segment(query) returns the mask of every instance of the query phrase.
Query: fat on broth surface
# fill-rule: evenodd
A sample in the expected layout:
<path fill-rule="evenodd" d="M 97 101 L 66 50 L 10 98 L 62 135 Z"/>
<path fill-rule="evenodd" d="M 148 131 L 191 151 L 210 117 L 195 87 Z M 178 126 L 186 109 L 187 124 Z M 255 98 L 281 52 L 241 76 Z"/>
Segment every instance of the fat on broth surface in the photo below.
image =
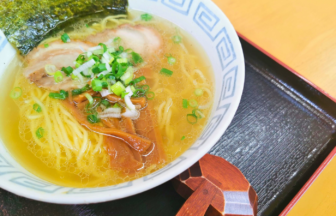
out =
<path fill-rule="evenodd" d="M 50 91 L 37 87 L 34 83 L 30 83 L 23 75 L 24 59 L 17 58 L 11 64 L 1 81 L 1 87 L 2 93 L 0 97 L 1 106 L 0 111 L 0 134 L 7 148 L 14 158 L 25 168 L 36 176 L 55 184 L 71 187 L 97 187 L 117 184 L 144 176 L 161 168 L 178 157 L 191 146 L 200 135 L 208 120 L 212 107 L 214 86 L 212 69 L 207 57 L 195 40 L 189 35 L 171 23 L 155 16 L 151 21 L 146 22 L 139 19 L 142 12 L 131 11 L 128 18 L 118 20 L 114 17 L 98 20 L 85 20 L 71 27 L 72 31 L 68 32 L 71 40 L 75 39 L 84 40 L 88 35 L 97 33 L 109 28 L 116 28 L 124 23 L 139 24 L 152 27 L 159 32 L 163 40 L 162 51 L 147 61 L 145 67 L 149 67 L 151 71 L 155 72 L 152 79 L 148 79 L 146 83 L 155 94 L 155 98 L 150 101 L 151 114 L 156 120 L 156 126 L 162 135 L 163 147 L 166 157 L 164 163 L 160 164 L 152 163 L 148 156 L 143 168 L 136 171 L 114 169 L 110 167 L 110 160 L 114 160 L 109 155 L 102 135 L 86 129 L 77 122 L 59 100 L 48 97 Z M 183 108 L 182 99 L 196 100 L 199 105 L 206 105 L 207 109 L 200 109 L 204 116 L 198 119 L 197 123 L 192 125 L 187 120 L 187 115 L 192 113 L 194 107 Z M 13 100 L 9 95 L 12 89 L 18 86 L 22 89 L 22 97 Z M 159 73 L 162 68 L 167 68 L 175 73 L 169 77 Z M 36 137 L 36 130 L 41 127 L 45 130 L 41 140 Z M 176 34 L 182 36 L 182 43 L 178 44 L 174 43 L 172 39 Z M 53 38 L 46 39 L 42 44 L 51 43 L 65 32 L 61 32 Z M 175 65 L 169 65 L 167 59 L 170 55 L 176 59 Z M 42 112 L 38 113 L 33 108 L 35 102 L 41 106 Z M 195 96 L 195 89 L 202 89 L 204 92 L 202 96 Z M 89 28 L 85 27 L 85 23 L 95 23 Z"/>

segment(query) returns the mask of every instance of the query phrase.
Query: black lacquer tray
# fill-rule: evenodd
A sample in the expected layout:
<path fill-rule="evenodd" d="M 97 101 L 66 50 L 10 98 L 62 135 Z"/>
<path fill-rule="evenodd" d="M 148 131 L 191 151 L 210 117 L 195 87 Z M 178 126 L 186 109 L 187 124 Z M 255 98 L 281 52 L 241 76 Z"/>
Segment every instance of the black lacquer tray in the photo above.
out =
<path fill-rule="evenodd" d="M 277 215 L 281 212 L 321 163 L 335 145 L 334 136 L 335 132 L 336 104 L 311 86 L 244 41 L 242 42 L 246 63 L 246 80 L 242 100 L 233 122 L 217 144 L 211 149 L 210 153 L 224 158 L 241 169 L 256 191 L 259 197 L 259 215 Z M 0 215 L 70 215 L 91 216 L 98 215 L 157 216 L 174 216 L 185 201 L 175 192 L 170 182 L 168 182 L 151 190 L 132 197 L 106 203 L 86 205 L 60 205 L 43 203 L 19 197 L 0 189 Z"/>

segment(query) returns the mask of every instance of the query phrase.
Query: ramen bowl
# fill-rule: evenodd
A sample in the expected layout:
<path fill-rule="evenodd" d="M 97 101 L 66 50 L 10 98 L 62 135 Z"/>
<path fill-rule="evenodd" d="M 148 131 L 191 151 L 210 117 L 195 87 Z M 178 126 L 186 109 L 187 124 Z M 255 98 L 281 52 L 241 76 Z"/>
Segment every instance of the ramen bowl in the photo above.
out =
<path fill-rule="evenodd" d="M 94 188 L 75 188 L 58 186 L 41 179 L 24 169 L 10 154 L 2 140 L 0 140 L 0 187 L 17 195 L 40 201 L 61 204 L 81 204 L 102 202 L 114 200 L 137 194 L 155 187 L 173 178 L 194 164 L 212 148 L 223 134 L 231 122 L 238 107 L 243 91 L 245 69 L 242 49 L 236 32 L 227 18 L 217 6 L 209 0 L 129 0 L 129 8 L 152 14 L 163 18 L 175 24 L 187 32 L 196 39 L 209 57 L 214 73 L 215 96 L 211 115 L 203 132 L 194 144 L 179 157 L 161 169 L 141 178 L 113 186 Z M 2 32 L 0 32 L 0 72 L 0 79 L 4 79 L 6 68 L 14 57 L 16 51 L 8 42 Z"/>

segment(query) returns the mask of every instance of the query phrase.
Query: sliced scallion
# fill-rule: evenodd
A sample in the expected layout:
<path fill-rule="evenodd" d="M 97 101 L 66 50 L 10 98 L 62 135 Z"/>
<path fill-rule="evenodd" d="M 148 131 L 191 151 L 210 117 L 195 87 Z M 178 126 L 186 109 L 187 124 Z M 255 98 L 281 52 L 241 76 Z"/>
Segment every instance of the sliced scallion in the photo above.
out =
<path fill-rule="evenodd" d="M 184 109 L 188 108 L 188 100 L 187 99 L 183 99 L 182 102 L 183 108 L 186 108 Z"/>
<path fill-rule="evenodd" d="M 134 64 L 142 63 L 143 61 L 142 57 L 137 53 L 133 52 L 131 53 Z"/>
<path fill-rule="evenodd" d="M 119 37 L 117 37 L 113 39 L 114 44 L 115 46 L 119 46 L 121 42 L 121 38 Z"/>
<path fill-rule="evenodd" d="M 193 125 L 197 123 L 198 120 L 196 115 L 194 114 L 187 114 L 187 121 L 191 124 Z"/>
<path fill-rule="evenodd" d="M 173 71 L 170 70 L 165 68 L 162 68 L 160 72 L 162 74 L 170 77 L 171 75 L 172 77 Z"/>
<path fill-rule="evenodd" d="M 122 92 L 124 92 L 126 89 L 124 85 L 119 81 L 117 82 L 113 85 L 111 87 L 112 92 L 118 96 L 121 96 Z"/>
<path fill-rule="evenodd" d="M 93 79 L 91 83 L 92 87 L 93 90 L 97 92 L 100 91 L 102 91 L 103 88 L 102 81 L 98 79 Z"/>
<path fill-rule="evenodd" d="M 13 88 L 13 89 L 10 94 L 10 96 L 12 99 L 16 99 L 20 97 L 22 94 L 22 89 L 20 87 L 17 87 Z"/>
<path fill-rule="evenodd" d="M 36 135 L 38 139 L 41 139 L 44 135 L 44 129 L 41 127 L 39 127 L 36 131 Z"/>
<path fill-rule="evenodd" d="M 93 103 L 93 99 L 91 95 L 87 93 L 84 94 L 85 96 L 88 100 L 90 105 L 94 104 Z"/>
<path fill-rule="evenodd" d="M 123 92 L 121 92 L 121 98 L 124 99 L 126 95 L 130 94 L 129 93 L 125 91 Z"/>
<path fill-rule="evenodd" d="M 87 118 L 88 121 L 93 124 L 96 123 L 100 122 L 100 119 L 96 116 L 98 115 L 93 115 L 95 114 L 91 115 L 88 115 Z"/>
<path fill-rule="evenodd" d="M 193 114 L 197 116 L 198 119 L 201 119 L 205 117 L 205 115 L 198 109 L 194 109 L 192 112 Z"/>
<path fill-rule="evenodd" d="M 150 91 L 146 93 L 146 98 L 149 100 L 153 100 L 155 97 L 155 93 L 151 91 Z"/>
<path fill-rule="evenodd" d="M 68 92 L 63 90 L 59 90 L 61 91 L 58 93 L 54 93 L 56 92 L 49 93 L 49 97 L 55 99 L 65 100 L 68 96 Z"/>
<path fill-rule="evenodd" d="M 61 71 L 56 71 L 54 75 L 54 79 L 55 83 L 59 83 L 63 81 L 63 75 Z"/>
<path fill-rule="evenodd" d="M 142 87 L 141 85 L 141 89 L 145 91 L 146 92 L 151 88 L 147 85 L 143 85 Z"/>
<path fill-rule="evenodd" d="M 192 99 L 191 98 L 188 102 L 188 104 L 189 106 L 194 108 L 198 106 L 198 102 L 196 100 Z"/>
<path fill-rule="evenodd" d="M 113 106 L 113 108 L 121 108 L 121 106 L 117 103 L 116 102 Z"/>
<path fill-rule="evenodd" d="M 170 56 L 168 58 L 167 56 L 168 62 L 168 64 L 172 66 L 173 65 L 176 63 L 176 59 L 174 57 Z"/>
<path fill-rule="evenodd" d="M 65 43 L 70 42 L 70 38 L 68 34 L 66 33 L 65 33 L 61 36 L 61 40 Z"/>
<path fill-rule="evenodd" d="M 69 66 L 67 67 L 62 67 L 61 71 L 62 70 L 67 76 L 70 76 L 73 71 L 73 68 Z"/>
<path fill-rule="evenodd" d="M 105 44 L 101 43 L 98 44 L 103 48 L 104 54 L 107 50 L 107 46 Z"/>
<path fill-rule="evenodd" d="M 110 107 L 110 102 L 107 100 L 105 99 L 101 101 L 101 104 L 105 106 L 106 108 Z"/>
<path fill-rule="evenodd" d="M 176 35 L 172 37 L 173 42 L 177 44 L 181 43 L 182 41 L 182 37 L 178 35 Z"/>
<path fill-rule="evenodd" d="M 182 141 L 187 137 L 184 136 L 182 136 L 181 141 Z"/>
<path fill-rule="evenodd" d="M 146 79 L 144 76 L 141 76 L 137 78 L 130 82 L 132 83 L 129 84 L 133 85 L 138 83 Z"/>
<path fill-rule="evenodd" d="M 86 28 L 89 28 L 89 25 L 87 24 L 85 24 Z"/>
<path fill-rule="evenodd" d="M 202 89 L 196 89 L 194 93 L 196 96 L 202 96 L 204 92 Z"/>
<path fill-rule="evenodd" d="M 153 17 L 153 16 L 147 13 L 141 15 L 141 20 L 146 21 L 150 21 Z"/>
<path fill-rule="evenodd" d="M 44 44 L 44 47 L 47 48 L 49 47 L 49 44 Z"/>
<path fill-rule="evenodd" d="M 33 105 L 33 109 L 38 113 L 42 112 L 42 109 L 40 105 L 36 103 Z"/>

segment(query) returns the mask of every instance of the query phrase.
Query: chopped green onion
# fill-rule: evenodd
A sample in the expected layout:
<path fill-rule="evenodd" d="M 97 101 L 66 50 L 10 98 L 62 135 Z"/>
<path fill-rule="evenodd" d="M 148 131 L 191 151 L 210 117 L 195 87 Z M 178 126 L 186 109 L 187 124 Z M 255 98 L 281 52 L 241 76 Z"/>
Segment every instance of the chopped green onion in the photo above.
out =
<path fill-rule="evenodd" d="M 172 76 L 173 72 L 173 71 L 170 70 L 165 68 L 162 68 L 160 72 L 162 74 L 168 76 Z"/>
<path fill-rule="evenodd" d="M 88 115 L 87 118 L 88 121 L 93 124 L 96 123 L 97 123 L 101 120 L 96 116 L 98 115 Z"/>
<path fill-rule="evenodd" d="M 79 78 L 73 74 L 71 74 L 72 81 L 73 80 L 78 80 Z"/>
<path fill-rule="evenodd" d="M 103 87 L 102 81 L 98 79 L 93 79 L 91 83 L 92 89 L 97 92 L 100 91 L 102 91 Z"/>
<path fill-rule="evenodd" d="M 196 96 L 202 96 L 204 92 L 202 89 L 196 89 L 194 93 L 195 93 Z"/>
<path fill-rule="evenodd" d="M 113 106 L 113 108 L 121 108 L 121 106 L 117 103 L 116 102 Z"/>
<path fill-rule="evenodd" d="M 45 65 L 45 68 L 44 68 L 47 74 L 53 76 L 57 70 L 56 66 L 51 64 L 49 64 Z"/>
<path fill-rule="evenodd" d="M 189 106 L 194 108 L 198 106 L 198 102 L 196 100 L 192 99 L 188 101 L 188 104 Z"/>
<path fill-rule="evenodd" d="M 114 91 L 112 92 L 118 96 L 121 96 L 122 92 L 124 92 L 126 88 L 125 87 L 119 80 L 118 82 L 111 86 L 111 90 Z"/>
<path fill-rule="evenodd" d="M 70 42 L 70 38 L 67 33 L 65 33 L 61 36 L 61 40 L 65 43 Z"/>
<path fill-rule="evenodd" d="M 91 59 L 94 59 L 96 63 L 99 63 L 100 61 L 99 57 L 95 55 L 91 55 L 88 59 L 89 62 Z"/>
<path fill-rule="evenodd" d="M 86 28 L 89 28 L 89 25 L 87 24 L 85 24 Z"/>
<path fill-rule="evenodd" d="M 37 112 L 39 113 L 42 112 L 42 108 L 40 106 L 40 104 L 39 106 L 36 102 L 33 106 L 33 109 Z"/>
<path fill-rule="evenodd" d="M 63 81 L 63 75 L 61 71 L 56 71 L 54 75 L 54 79 L 55 83 L 59 83 Z"/>
<path fill-rule="evenodd" d="M 119 51 L 123 52 L 124 51 L 124 47 L 123 46 L 119 46 Z"/>
<path fill-rule="evenodd" d="M 187 99 L 183 99 L 182 102 L 183 108 L 186 108 L 184 109 L 188 108 L 188 100 Z"/>
<path fill-rule="evenodd" d="M 76 66 L 75 64 L 76 68 L 77 68 L 85 62 L 85 56 L 83 55 L 79 55 L 76 60 Z"/>
<path fill-rule="evenodd" d="M 121 38 L 120 37 L 116 37 L 116 39 L 115 37 L 113 41 L 115 46 L 119 46 L 121 42 Z"/>
<path fill-rule="evenodd" d="M 181 141 L 182 141 L 187 137 L 184 136 L 182 136 Z"/>
<path fill-rule="evenodd" d="M 130 87 L 133 93 L 135 94 L 137 90 L 135 88 L 132 84 Z"/>
<path fill-rule="evenodd" d="M 98 66 L 93 68 L 92 71 L 94 74 L 97 74 L 106 70 L 106 65 L 104 64 L 99 64 Z"/>
<path fill-rule="evenodd" d="M 94 104 L 93 103 L 93 99 L 91 95 L 87 93 L 84 94 L 85 96 L 88 100 L 90 105 Z"/>
<path fill-rule="evenodd" d="M 168 58 L 168 64 L 170 65 L 174 65 L 176 63 L 176 59 L 174 57 L 170 56 Z"/>
<path fill-rule="evenodd" d="M 49 47 L 49 44 L 44 44 L 44 47 L 47 48 Z"/>
<path fill-rule="evenodd" d="M 109 101 L 105 99 L 101 101 L 101 104 L 105 106 L 107 108 L 111 105 Z"/>
<path fill-rule="evenodd" d="M 104 75 L 105 79 L 110 80 L 115 80 L 116 79 L 114 75 L 109 73 L 110 74 L 106 74 L 105 77 Z"/>
<path fill-rule="evenodd" d="M 146 98 L 149 100 L 153 100 L 155 97 L 155 93 L 151 91 L 150 91 L 146 93 Z"/>
<path fill-rule="evenodd" d="M 153 17 L 153 16 L 147 13 L 141 15 L 141 20 L 146 21 L 150 21 Z"/>
<path fill-rule="evenodd" d="M 104 53 L 107 51 L 107 46 L 105 44 L 101 43 L 97 44 L 101 46 L 102 46 Z"/>
<path fill-rule="evenodd" d="M 43 137 L 44 133 L 44 129 L 41 127 L 37 129 L 36 134 L 37 138 L 40 139 Z"/>
<path fill-rule="evenodd" d="M 17 87 L 13 88 L 13 89 L 10 94 L 10 96 L 12 99 L 16 99 L 20 97 L 22 94 L 22 89 L 20 87 Z"/>
<path fill-rule="evenodd" d="M 192 114 L 196 115 L 198 119 L 201 119 L 205 117 L 205 115 L 198 109 L 194 109 L 192 112 Z"/>
<path fill-rule="evenodd" d="M 126 63 L 118 63 L 120 64 L 116 63 L 118 64 L 118 73 L 115 74 L 116 77 L 119 78 L 125 73 L 129 65 Z"/>
<path fill-rule="evenodd" d="M 141 85 L 141 89 L 145 91 L 146 92 L 151 88 L 147 85 L 143 85 L 142 87 Z"/>
<path fill-rule="evenodd" d="M 176 35 L 172 37 L 173 42 L 177 44 L 181 43 L 182 41 L 182 37 L 178 35 Z"/>
<path fill-rule="evenodd" d="M 76 89 L 72 90 L 72 95 L 75 96 L 83 93 L 89 90 L 90 88 L 90 87 L 87 83 L 87 85 L 80 89 Z"/>
<path fill-rule="evenodd" d="M 143 61 L 142 57 L 137 53 L 133 52 L 131 53 L 134 64 L 142 63 Z"/>
<path fill-rule="evenodd" d="M 62 67 L 61 71 L 62 70 L 67 76 L 70 76 L 73 71 L 73 68 L 69 66 L 65 68 L 66 67 Z"/>
<path fill-rule="evenodd" d="M 127 85 L 132 81 L 134 74 L 133 67 L 128 67 L 128 68 L 124 74 L 124 75 L 121 76 L 120 79 L 121 80 L 123 81 L 125 85 Z"/>
<path fill-rule="evenodd" d="M 120 58 L 116 60 L 118 61 L 116 62 L 121 63 L 128 63 L 128 62 L 127 58 Z"/>
<path fill-rule="evenodd" d="M 198 120 L 196 115 L 192 114 L 187 114 L 187 120 L 191 125 L 192 123 L 192 125 L 197 123 Z"/>
<path fill-rule="evenodd" d="M 53 93 L 55 92 L 49 93 L 49 97 L 55 99 L 65 100 L 68 96 L 68 92 L 63 90 L 59 90 L 61 91 L 58 93 Z"/>
<path fill-rule="evenodd" d="M 130 82 L 132 83 L 129 84 L 136 84 L 146 79 L 144 76 L 141 76 L 137 78 Z"/>
<path fill-rule="evenodd" d="M 112 74 L 115 74 L 117 69 L 118 66 L 119 68 L 119 65 L 117 61 L 115 61 L 112 65 Z"/>
<path fill-rule="evenodd" d="M 124 99 L 124 97 L 129 93 L 125 91 L 121 93 L 121 98 Z"/>
<path fill-rule="evenodd" d="M 81 75 L 86 78 L 91 78 L 91 75 L 86 75 L 82 72 L 80 72 Z"/>

